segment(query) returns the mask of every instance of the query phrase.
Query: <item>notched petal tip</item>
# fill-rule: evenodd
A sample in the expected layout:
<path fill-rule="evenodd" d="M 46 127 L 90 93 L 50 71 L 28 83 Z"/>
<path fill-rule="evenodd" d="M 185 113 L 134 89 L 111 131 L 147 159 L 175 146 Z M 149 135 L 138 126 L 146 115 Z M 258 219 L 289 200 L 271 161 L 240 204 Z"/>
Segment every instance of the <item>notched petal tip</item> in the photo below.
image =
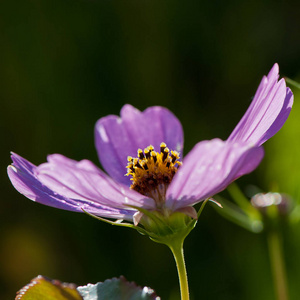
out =
<path fill-rule="evenodd" d="M 274 76 L 278 76 L 279 78 L 279 67 L 278 63 L 275 63 L 269 72 L 267 76 L 268 78 L 269 79 Z"/>
<path fill-rule="evenodd" d="M 9 171 L 10 169 L 16 173 L 17 173 L 17 170 L 15 166 L 14 165 L 10 165 L 7 167 L 7 171 L 9 175 Z"/>
<path fill-rule="evenodd" d="M 141 111 L 135 107 L 130 104 L 125 104 L 121 109 L 120 114 L 121 118 L 125 116 L 127 116 L 125 115 L 129 113 L 132 114 L 137 114 L 141 113 Z"/>

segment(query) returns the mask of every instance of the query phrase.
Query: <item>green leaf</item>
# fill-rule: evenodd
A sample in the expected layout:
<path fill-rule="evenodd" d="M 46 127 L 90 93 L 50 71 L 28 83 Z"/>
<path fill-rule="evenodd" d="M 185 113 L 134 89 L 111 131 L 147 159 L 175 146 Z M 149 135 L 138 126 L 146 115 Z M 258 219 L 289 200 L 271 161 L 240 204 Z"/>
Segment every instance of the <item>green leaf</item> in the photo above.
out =
<path fill-rule="evenodd" d="M 17 294 L 15 300 L 75 300 L 82 300 L 81 296 L 76 289 L 77 285 L 68 283 L 63 283 L 57 280 L 52 280 L 40 275 L 35 278 L 31 280 L 31 282 L 22 288 Z"/>
<path fill-rule="evenodd" d="M 119 278 L 114 278 L 95 284 L 89 284 L 85 286 L 81 286 L 77 288 L 77 289 L 82 296 L 84 300 L 159 300 L 160 298 L 156 296 L 155 292 L 151 289 L 147 287 L 142 288 L 138 286 L 133 282 L 129 282 L 122 276 Z"/>

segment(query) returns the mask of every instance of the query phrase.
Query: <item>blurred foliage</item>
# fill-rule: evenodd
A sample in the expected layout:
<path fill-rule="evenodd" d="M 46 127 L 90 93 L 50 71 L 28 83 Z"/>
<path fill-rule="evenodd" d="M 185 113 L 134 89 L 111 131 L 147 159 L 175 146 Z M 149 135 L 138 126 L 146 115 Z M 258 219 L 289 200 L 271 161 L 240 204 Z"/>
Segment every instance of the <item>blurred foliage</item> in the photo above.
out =
<path fill-rule="evenodd" d="M 282 131 L 277 134 L 275 139 L 271 139 L 266 147 L 265 170 L 265 181 L 271 182 L 269 188 L 277 189 L 279 191 L 287 193 L 293 196 L 296 202 L 300 204 L 300 158 L 299 154 L 300 144 L 300 108 L 298 104 L 300 97 L 300 88 L 294 88 L 295 104 L 289 118 Z"/>
<path fill-rule="evenodd" d="M 0 1 L 0 71 L 1 177 L 2 204 L 0 211 L 0 299 L 13 299 L 15 293 L 32 278 L 39 274 L 82 285 L 122 275 L 142 286 L 152 286 L 163 299 L 178 299 L 178 280 L 172 255 L 166 247 L 154 243 L 135 232 L 99 222 L 85 215 L 61 211 L 31 202 L 15 191 L 4 172 L 10 162 L 9 151 L 14 151 L 36 164 L 44 162 L 48 153 L 60 153 L 77 160 L 86 158 L 98 162 L 93 140 L 93 127 L 97 119 L 108 114 L 118 114 L 123 104 L 130 103 L 142 110 L 151 105 L 163 105 L 172 110 L 182 122 L 185 132 L 185 154 L 200 140 L 218 137 L 226 139 L 248 106 L 261 78 L 276 61 L 280 64 L 281 74 L 296 80 L 300 69 L 300 41 L 297 29 L 300 25 L 298 1 L 270 1 L 266 0 L 240 1 L 176 1 L 138 0 L 116 1 L 99 0 L 23 1 Z M 255 235 L 226 221 L 207 206 L 196 228 L 186 240 L 185 249 L 192 299 L 236 300 L 241 299 L 274 299 L 266 242 L 263 235 Z M 244 190 L 250 182 L 267 191 L 276 189 L 288 193 L 298 201 L 299 163 L 299 140 L 298 95 L 290 119 L 278 135 L 266 143 L 266 158 L 256 172 L 240 179 L 238 183 Z M 300 245 L 299 225 L 285 231 L 285 243 L 288 273 L 292 299 L 297 299 L 300 274 L 298 266 Z"/>

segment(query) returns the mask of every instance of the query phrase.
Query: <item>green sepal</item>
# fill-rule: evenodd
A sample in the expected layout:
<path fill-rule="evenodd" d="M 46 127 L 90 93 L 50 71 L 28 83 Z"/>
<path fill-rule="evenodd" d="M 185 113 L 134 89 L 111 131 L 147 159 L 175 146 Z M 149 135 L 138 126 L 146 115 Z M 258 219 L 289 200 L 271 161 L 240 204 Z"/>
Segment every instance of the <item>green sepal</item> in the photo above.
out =
<path fill-rule="evenodd" d="M 175 212 L 167 210 L 162 211 L 155 211 L 157 210 L 150 211 L 144 208 L 139 207 L 130 205 L 129 207 L 133 208 L 143 214 L 143 215 L 138 225 L 133 224 L 120 221 L 112 221 L 92 214 L 82 209 L 86 214 L 96 219 L 115 226 L 125 227 L 137 230 L 141 234 L 149 236 L 150 239 L 158 243 L 169 245 L 173 244 L 175 240 L 183 241 L 195 226 L 207 202 L 211 201 L 215 203 L 220 206 L 215 200 L 209 198 L 202 202 L 200 209 L 197 214 L 197 219 L 194 219 L 185 214 L 181 212 Z"/>
<path fill-rule="evenodd" d="M 84 213 L 85 213 L 90 216 L 98 220 L 102 221 L 111 225 L 117 226 L 130 228 L 135 230 L 140 231 L 138 232 L 144 235 L 146 235 L 148 234 L 147 231 L 140 227 L 134 225 L 130 223 L 124 223 L 117 221 L 111 221 L 107 219 L 97 216 L 88 212 L 83 209 L 82 209 Z"/>
<path fill-rule="evenodd" d="M 140 222 L 144 227 L 150 239 L 158 243 L 169 245 L 174 243 L 174 240 L 179 240 L 183 241 L 195 226 L 198 220 L 190 217 L 183 213 L 179 212 L 172 212 L 170 213 L 167 211 L 164 213 L 157 211 L 149 211 L 143 208 L 139 207 L 131 206 L 133 208 L 144 214 L 144 215 Z M 199 218 L 206 204 L 210 200 L 208 197 L 202 204 L 197 214 L 198 218 Z"/>

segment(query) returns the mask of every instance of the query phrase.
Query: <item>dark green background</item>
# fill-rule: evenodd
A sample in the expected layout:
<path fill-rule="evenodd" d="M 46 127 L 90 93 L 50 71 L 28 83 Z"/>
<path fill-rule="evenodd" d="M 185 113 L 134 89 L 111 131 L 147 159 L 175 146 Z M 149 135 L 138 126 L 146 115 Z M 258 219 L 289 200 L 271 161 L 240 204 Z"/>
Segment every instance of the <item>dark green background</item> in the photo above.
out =
<path fill-rule="evenodd" d="M 13 299 L 16 291 L 39 274 L 82 285 L 121 275 L 142 285 L 152 286 L 163 299 L 178 299 L 178 285 L 175 265 L 168 249 L 135 232 L 101 223 L 85 215 L 53 209 L 30 201 L 15 191 L 7 178 L 5 168 L 10 163 L 9 151 L 14 151 L 36 164 L 44 162 L 47 154 L 60 153 L 77 160 L 87 158 L 98 164 L 93 135 L 94 124 L 101 117 L 111 114 L 117 114 L 126 102 L 142 110 L 151 105 L 162 105 L 172 110 L 181 121 L 185 131 L 185 154 L 199 141 L 218 137 L 226 139 L 248 106 L 261 78 L 278 61 L 282 75 L 296 79 L 300 71 L 299 5 L 295 2 L 259 0 L 247 1 L 167 1 L 145 0 L 99 1 L 77 0 L 45 1 L 32 0 L 28 1 L 0 1 L 0 66 L 1 186 L 0 231 L 0 299 Z M 208 206 L 205 210 L 196 228 L 186 240 L 185 251 L 192 299 L 250 299 L 274 299 L 265 235 L 250 233 L 228 222 Z M 267 155 L 262 165 L 252 174 L 244 177 L 237 182 L 243 189 L 249 184 L 255 184 L 266 191 L 274 185 L 282 192 L 296 193 L 299 175 L 299 125 L 296 96 L 295 112 L 279 135 L 266 144 Z M 300 225 L 283 228 L 291 299 L 297 299 L 300 279 Z"/>

